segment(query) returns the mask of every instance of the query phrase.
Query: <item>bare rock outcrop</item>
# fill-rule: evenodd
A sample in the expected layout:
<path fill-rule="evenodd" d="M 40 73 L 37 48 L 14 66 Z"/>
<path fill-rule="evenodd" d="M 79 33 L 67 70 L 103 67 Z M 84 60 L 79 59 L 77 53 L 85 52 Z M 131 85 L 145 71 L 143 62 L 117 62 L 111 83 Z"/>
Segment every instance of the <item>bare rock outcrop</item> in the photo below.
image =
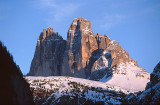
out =
<path fill-rule="evenodd" d="M 113 40 L 112 41 L 111 40 L 109 44 L 108 42 L 108 45 L 106 49 L 104 50 L 111 53 L 112 63 L 111 67 L 117 66 L 119 64 L 123 62 L 123 63 L 128 62 L 133 62 L 135 66 L 138 66 L 139 67 L 136 61 L 132 60 L 130 57 L 128 52 L 121 47 L 117 41 Z"/>
<path fill-rule="evenodd" d="M 111 40 L 105 33 L 104 37 L 99 33 L 97 33 L 96 36 L 97 43 L 98 45 L 98 49 L 106 49 L 108 45 Z"/>
<path fill-rule="evenodd" d="M 28 75 L 32 76 L 55 76 L 60 75 L 60 70 L 62 58 L 63 54 L 65 50 L 65 46 L 66 42 L 61 36 L 54 32 L 53 28 L 49 27 L 46 29 L 48 30 L 44 29 L 44 30 L 40 35 L 37 42 L 36 50 L 34 56 L 34 57 L 31 64 L 30 71 L 28 74 Z"/>

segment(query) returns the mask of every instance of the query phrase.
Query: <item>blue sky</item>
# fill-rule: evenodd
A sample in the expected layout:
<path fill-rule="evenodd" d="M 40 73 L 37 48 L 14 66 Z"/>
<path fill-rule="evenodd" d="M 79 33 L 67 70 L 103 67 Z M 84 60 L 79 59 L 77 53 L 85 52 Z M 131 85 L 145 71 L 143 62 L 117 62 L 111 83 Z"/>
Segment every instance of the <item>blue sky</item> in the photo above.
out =
<path fill-rule="evenodd" d="M 25 74 L 29 72 L 31 61 L 34 55 L 35 50 L 38 37 L 45 27 L 46 28 L 50 26 L 53 27 L 55 31 L 62 35 L 65 40 L 66 38 L 68 29 L 74 18 L 79 17 L 83 17 L 91 21 L 93 30 L 95 34 L 99 32 L 102 35 L 106 34 L 113 40 L 118 41 L 123 48 L 128 51 L 132 59 L 138 61 L 139 66 L 145 68 L 148 72 L 152 72 L 154 67 L 160 60 L 160 0 L 56 0 L 1 0 L 0 3 L 0 39 L 7 47 L 10 52 L 13 56 L 15 61 L 20 67 L 23 73 Z"/>

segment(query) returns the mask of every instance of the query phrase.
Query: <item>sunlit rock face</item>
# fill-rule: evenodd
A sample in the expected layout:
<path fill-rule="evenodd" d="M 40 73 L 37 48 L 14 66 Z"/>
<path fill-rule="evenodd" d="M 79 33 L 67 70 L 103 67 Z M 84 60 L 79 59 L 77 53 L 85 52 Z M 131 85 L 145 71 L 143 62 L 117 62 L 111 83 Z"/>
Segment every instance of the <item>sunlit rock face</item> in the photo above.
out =
<path fill-rule="evenodd" d="M 98 45 L 98 49 L 106 49 L 108 45 L 111 40 L 105 33 L 104 37 L 99 33 L 97 33 L 96 36 L 97 43 Z"/>
<path fill-rule="evenodd" d="M 73 20 L 73 22 L 70 27 L 67 36 L 67 40 L 66 49 L 63 58 L 62 66 L 61 71 L 61 75 L 67 75 L 77 77 L 86 78 L 86 76 L 85 69 L 92 52 L 98 49 L 98 47 L 96 39 L 91 27 L 91 22 L 86 19 L 78 17 Z"/>
<path fill-rule="evenodd" d="M 35 52 L 34 57 L 31 64 L 30 71 L 28 74 L 28 75 L 39 76 L 47 76 L 54 75 L 52 76 L 59 75 L 60 75 L 60 68 L 62 60 L 62 57 L 65 50 L 66 41 L 57 33 L 54 32 L 53 28 L 49 27 L 46 29 L 48 30 L 44 29 L 44 30 L 40 35 L 37 41 L 36 51 Z"/>

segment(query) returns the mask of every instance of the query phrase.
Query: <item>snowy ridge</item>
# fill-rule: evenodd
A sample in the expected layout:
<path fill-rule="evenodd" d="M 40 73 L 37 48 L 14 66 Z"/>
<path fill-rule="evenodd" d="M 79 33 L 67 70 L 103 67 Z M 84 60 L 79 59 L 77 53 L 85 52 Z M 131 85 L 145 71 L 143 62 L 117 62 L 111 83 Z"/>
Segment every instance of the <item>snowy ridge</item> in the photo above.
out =
<path fill-rule="evenodd" d="M 104 89 L 107 89 L 116 91 L 120 91 L 127 94 L 128 93 L 132 92 L 136 92 L 138 91 L 134 90 L 122 88 L 119 86 L 115 86 L 111 84 L 107 83 L 99 82 L 100 81 L 95 81 L 79 78 L 72 77 L 62 76 L 52 76 L 46 77 L 36 76 L 38 77 L 34 76 L 28 76 L 24 78 L 29 82 L 31 87 L 37 88 L 40 86 L 38 85 L 42 83 L 41 87 L 46 89 L 50 89 L 57 88 L 59 86 L 60 86 L 59 91 L 63 91 L 64 89 L 68 89 L 71 87 L 67 84 L 70 82 L 75 82 L 81 84 L 85 86 L 92 87 L 96 87 L 94 88 L 100 87 Z M 54 84 L 54 87 L 51 87 L 50 84 Z M 39 80 L 39 82 L 34 82 L 37 80 Z"/>
<path fill-rule="evenodd" d="M 106 84 L 110 84 L 114 86 L 118 86 L 122 88 L 124 88 L 128 90 L 128 89 L 134 91 L 143 91 L 145 89 L 147 82 L 149 82 L 150 77 L 149 73 L 140 68 L 136 66 L 131 62 L 127 62 L 125 63 L 120 63 L 117 67 L 117 69 L 113 71 L 113 73 L 112 77 L 108 77 L 111 79 L 105 78 L 105 77 L 99 80 L 99 81 L 104 82 L 106 82 Z"/>
<path fill-rule="evenodd" d="M 88 100 L 95 103 L 98 102 L 104 102 L 104 104 L 114 103 L 115 104 L 121 104 L 123 100 L 122 100 L 125 96 L 124 92 L 125 93 L 127 94 L 131 92 L 135 92 L 137 91 L 127 90 L 123 89 L 123 88 L 110 85 L 107 84 L 102 82 L 95 81 L 84 79 L 71 77 L 61 76 L 40 77 L 27 76 L 25 78 L 33 89 L 36 93 L 35 94 L 34 99 L 35 101 L 37 96 L 38 98 L 38 94 L 44 93 L 43 94 L 43 97 L 45 97 L 44 94 L 51 92 L 51 94 L 46 99 L 43 104 L 47 104 L 49 102 L 50 102 L 49 104 L 58 104 L 56 103 L 62 104 L 64 104 L 60 102 L 63 102 L 64 98 L 69 97 L 68 101 L 74 99 L 74 101 L 76 97 L 79 97 L 77 98 L 83 101 L 81 101 L 82 103 L 80 104 L 86 103 L 87 105 Z M 41 95 L 38 99 L 38 100 L 40 99 Z M 37 90 L 38 92 L 37 94 Z"/>

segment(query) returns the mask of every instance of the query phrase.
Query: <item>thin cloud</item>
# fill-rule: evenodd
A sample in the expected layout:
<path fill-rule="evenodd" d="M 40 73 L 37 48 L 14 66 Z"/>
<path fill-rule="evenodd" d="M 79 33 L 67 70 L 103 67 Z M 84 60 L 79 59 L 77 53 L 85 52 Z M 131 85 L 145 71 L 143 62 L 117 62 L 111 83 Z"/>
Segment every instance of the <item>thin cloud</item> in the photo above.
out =
<path fill-rule="evenodd" d="M 55 0 L 40 0 L 41 5 L 45 6 L 46 7 L 55 7 L 56 5 L 54 1 Z"/>
<path fill-rule="evenodd" d="M 109 6 L 112 8 L 118 8 L 125 7 L 129 7 L 136 4 L 136 3 L 143 2 L 142 0 L 117 0 L 115 4 L 115 1 L 112 1 L 112 4 Z"/>
<path fill-rule="evenodd" d="M 63 19 L 61 18 L 67 17 L 71 15 L 76 12 L 76 10 L 81 6 L 77 5 L 70 3 L 71 4 L 63 5 L 62 4 L 62 8 L 60 7 L 55 8 L 57 9 L 55 14 L 53 14 L 54 19 L 57 21 L 59 21 Z"/>
<path fill-rule="evenodd" d="M 55 7 L 56 5 L 54 1 L 55 0 L 34 0 L 30 1 L 30 3 L 32 7 L 42 9 L 51 7 Z"/>
<path fill-rule="evenodd" d="M 121 23 L 122 23 L 122 22 L 126 17 L 126 16 L 119 14 L 106 14 L 104 17 L 99 20 L 100 24 L 101 24 L 100 27 L 106 30 L 108 30 L 112 28 Z"/>
<path fill-rule="evenodd" d="M 39 0 L 41 1 L 37 0 L 35 0 L 32 2 L 32 6 L 33 6 L 40 9 L 44 9 L 48 12 L 48 16 L 45 20 L 44 18 L 45 21 L 50 23 L 53 22 L 57 22 L 61 21 L 67 17 L 71 16 L 77 11 L 80 6 L 80 4 L 75 3 L 71 2 L 73 3 L 68 2 L 70 3 L 67 2 L 67 3 L 60 2 L 62 3 L 55 2 L 54 0 Z"/>

